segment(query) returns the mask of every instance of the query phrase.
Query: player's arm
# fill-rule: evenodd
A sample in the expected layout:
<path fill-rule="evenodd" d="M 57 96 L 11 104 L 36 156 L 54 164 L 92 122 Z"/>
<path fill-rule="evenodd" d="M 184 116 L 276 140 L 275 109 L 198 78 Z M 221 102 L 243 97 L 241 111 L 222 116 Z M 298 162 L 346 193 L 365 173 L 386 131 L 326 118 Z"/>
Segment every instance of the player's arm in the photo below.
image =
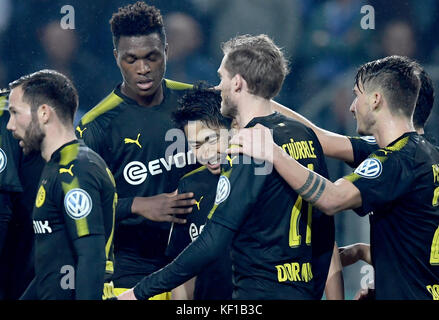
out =
<path fill-rule="evenodd" d="M 327 300 L 344 300 L 344 283 L 342 269 L 342 265 L 340 259 L 338 247 L 336 243 L 334 243 L 334 248 L 327 279 L 325 289 L 325 293 Z"/>
<path fill-rule="evenodd" d="M 361 193 L 355 185 L 349 181 L 342 178 L 333 183 L 320 175 L 306 168 L 282 150 L 283 149 L 274 143 L 270 130 L 259 124 L 250 129 L 242 129 L 230 140 L 231 146 L 230 153 L 241 153 L 252 156 L 256 158 L 268 161 L 272 161 L 276 170 L 291 187 L 304 199 L 328 215 L 332 215 L 343 210 L 361 207 L 362 203 Z M 261 144 L 253 141 L 254 137 L 263 137 Z"/>
<path fill-rule="evenodd" d="M 139 197 L 129 198 L 125 204 L 124 199 L 121 199 L 121 203 L 118 209 L 123 212 L 118 215 L 127 217 L 132 214 L 134 214 L 145 217 L 149 220 L 159 222 L 163 222 L 186 223 L 186 219 L 179 218 L 173 215 L 178 215 L 191 213 L 195 202 L 194 196 L 192 192 L 180 194 L 175 191 L 171 193 L 164 193 L 149 197 Z M 127 216 L 128 209 L 130 214 Z M 127 206 L 130 206 L 129 210 Z"/>
<path fill-rule="evenodd" d="M 105 266 L 105 240 L 104 235 L 90 235 L 79 238 L 73 242 L 75 252 L 77 256 L 77 262 L 75 270 L 75 282 L 76 300 L 101 300 L 104 282 Z"/>
<path fill-rule="evenodd" d="M 71 170 L 72 175 L 65 173 L 60 173 L 57 178 L 58 183 L 57 188 L 53 188 L 51 192 L 60 193 L 57 197 L 60 201 L 59 207 L 62 211 L 68 235 L 73 245 L 74 251 L 77 258 L 75 268 L 75 285 L 76 299 L 95 300 L 101 300 L 104 284 L 104 280 L 106 264 L 106 249 L 103 205 L 101 195 L 102 193 L 103 177 L 108 178 L 107 172 L 102 173 L 99 167 L 90 162 L 82 163 L 75 161 Z M 111 187 L 115 191 L 113 184 L 108 183 Z M 111 208 L 113 203 L 106 206 Z M 104 214 L 112 214 L 108 212 Z"/>
<path fill-rule="evenodd" d="M 217 223 L 212 222 L 207 224 L 198 238 L 193 242 L 170 264 L 158 271 L 144 278 L 132 289 L 118 296 L 118 300 L 134 300 L 132 299 L 144 300 L 162 292 L 172 290 L 201 272 L 207 266 L 221 256 L 228 247 L 234 235 L 233 231 Z"/>
<path fill-rule="evenodd" d="M 314 124 L 306 118 L 294 111 L 272 100 L 271 105 L 274 110 L 286 116 L 294 119 L 302 123 L 310 128 L 314 131 L 318 138 L 323 149 L 324 155 L 341 160 L 347 162 L 354 162 L 354 154 L 352 144 L 347 136 L 342 135 L 322 129 Z"/>
<path fill-rule="evenodd" d="M 231 241 L 253 207 L 264 185 L 266 176 L 254 174 L 255 165 L 243 165 L 251 162 L 247 159 L 243 160 L 241 155 L 232 159 L 229 169 L 221 175 L 217 189 L 220 195 L 216 198 L 214 206 L 209 214 L 208 221 L 199 237 L 193 242 L 170 264 L 161 270 L 145 278 L 135 287 L 133 291 L 122 294 L 121 299 L 129 298 L 146 299 L 158 293 L 174 288 L 198 274 L 217 258 L 223 256 L 225 251 L 229 249 Z M 246 190 L 246 197 L 242 197 L 240 190 Z M 240 210 L 236 212 L 236 203 L 240 203 Z"/>
<path fill-rule="evenodd" d="M 196 277 L 193 277 L 193 278 L 187 281 L 181 285 L 171 291 L 172 292 L 171 299 L 174 300 L 193 300 L 194 296 L 194 292 Z"/>
<path fill-rule="evenodd" d="M 348 266 L 362 260 L 369 264 L 372 264 L 371 258 L 370 245 L 363 243 L 356 243 L 351 245 L 339 248 L 339 252 L 341 263 L 343 267 Z"/>

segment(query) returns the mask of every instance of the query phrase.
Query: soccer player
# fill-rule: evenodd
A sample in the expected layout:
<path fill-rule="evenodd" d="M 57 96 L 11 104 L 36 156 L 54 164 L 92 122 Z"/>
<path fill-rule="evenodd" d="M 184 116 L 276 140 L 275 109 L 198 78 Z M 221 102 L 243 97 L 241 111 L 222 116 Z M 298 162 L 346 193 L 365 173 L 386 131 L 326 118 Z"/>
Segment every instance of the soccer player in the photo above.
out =
<path fill-rule="evenodd" d="M 159 10 L 142 2 L 119 8 L 110 21 L 114 47 L 114 56 L 121 73 L 123 81 L 107 97 L 88 113 L 84 115 L 76 129 L 78 138 L 82 138 L 88 146 L 102 156 L 114 174 L 120 198 L 116 213 L 115 246 L 115 268 L 113 280 L 116 294 L 132 287 L 145 276 L 161 268 L 170 261 L 165 254 L 171 222 L 182 223 L 186 221 L 173 215 L 191 212 L 194 201 L 192 193 L 176 194 L 179 179 L 186 173 L 194 169 L 195 160 L 192 154 L 187 152 L 185 136 L 178 130 L 172 130 L 174 126 L 171 115 L 178 105 L 178 99 L 192 86 L 165 79 L 167 45 L 162 16 Z M 156 298 L 166 299 L 167 295 Z"/>
<path fill-rule="evenodd" d="M 40 180 L 33 213 L 33 226 L 35 233 L 35 276 L 22 298 L 27 299 L 101 299 L 103 294 L 105 272 L 112 273 L 112 248 L 114 219 L 117 196 L 113 177 L 102 158 L 76 139 L 73 124 L 74 115 L 78 106 L 78 97 L 77 92 L 71 81 L 61 74 L 52 70 L 44 70 L 24 76 L 10 84 L 11 91 L 9 101 L 10 118 L 7 127 L 18 141 L 25 154 L 36 149 L 46 162 Z"/>
<path fill-rule="evenodd" d="M 270 154 L 275 168 L 289 184 L 309 201 L 329 215 L 348 209 L 353 209 L 361 216 L 370 213 L 371 233 L 371 258 L 375 271 L 375 294 L 377 299 L 438 299 L 439 277 L 439 151 L 424 138 L 415 132 L 412 121 L 412 117 L 420 86 L 419 69 L 415 63 L 403 57 L 393 56 L 367 63 L 360 68 L 356 75 L 354 91 L 357 97 L 350 108 L 357 118 L 357 132 L 362 135 L 373 135 L 380 148 L 363 161 L 353 173 L 332 183 L 323 177 L 309 170 L 293 159 L 285 155 L 281 148 L 274 143 L 267 128 L 261 127 L 242 130 L 239 134 L 232 138 L 231 142 L 242 146 L 233 147 L 231 152 L 243 152 L 259 158 L 266 158 L 264 154 Z M 261 136 L 261 129 L 264 133 L 265 140 L 263 146 L 258 146 L 265 151 L 252 149 L 252 135 L 256 132 Z"/>
<path fill-rule="evenodd" d="M 10 90 L 3 90 L 0 94 L 0 219 L 0 300 L 16 300 L 22 295 L 34 276 L 34 237 L 32 219 L 32 210 L 39 180 L 45 162 L 37 151 L 24 155 L 17 141 L 6 128 L 9 116 L 7 109 L 7 97 Z"/>
<path fill-rule="evenodd" d="M 209 220 L 202 232 L 173 262 L 161 270 L 145 278 L 133 289 L 121 295 L 119 299 L 145 299 L 165 289 L 173 288 L 197 274 L 222 254 L 231 244 L 234 284 L 233 299 L 321 299 L 334 246 L 334 222 L 313 207 L 287 185 L 283 179 L 265 163 L 258 163 L 247 157 L 235 156 L 227 158 L 227 163 L 222 166 L 214 205 L 208 216 Z M 222 96 L 221 113 L 236 120 L 239 127 L 251 127 L 261 122 L 274 130 L 275 140 L 290 150 L 290 155 L 297 158 L 302 164 L 326 176 L 327 171 L 321 147 L 313 131 L 298 122 L 272 112 L 270 101 L 280 90 L 287 71 L 287 63 L 278 47 L 265 35 L 255 36 L 243 36 L 235 38 L 224 44 L 223 49 L 225 55 L 218 71 L 221 79 L 219 87 Z M 299 146 L 302 151 L 297 153 Z"/>
<path fill-rule="evenodd" d="M 206 223 L 208 215 L 214 204 L 216 189 L 220 172 L 220 162 L 224 159 L 229 137 L 230 120 L 220 114 L 221 98 L 219 93 L 212 90 L 201 89 L 189 92 L 183 96 L 178 109 L 173 115 L 174 121 L 177 127 L 184 131 L 198 162 L 203 166 L 187 174 L 180 180 L 178 189 L 179 193 L 192 191 L 197 202 L 194 206 L 194 212 L 186 216 L 187 224 L 174 224 L 171 231 L 167 253 L 173 259 L 200 235 Z M 223 255 L 197 276 L 194 285 L 194 280 L 187 282 L 182 286 L 172 291 L 172 299 L 212 300 L 230 300 L 232 296 L 232 267 L 230 257 L 230 250 L 226 250 Z"/>
<path fill-rule="evenodd" d="M 322 145 L 325 155 L 344 161 L 350 166 L 355 168 L 373 152 L 379 149 L 373 136 L 361 137 L 353 137 L 345 136 L 328 131 L 318 127 L 302 116 L 295 112 L 275 102 L 273 102 L 273 108 L 283 114 L 299 121 L 313 129 Z M 425 135 L 424 128 L 425 124 L 429 117 L 434 104 L 434 89 L 431 78 L 425 70 L 417 63 L 413 61 L 415 67 L 419 69 L 419 73 L 421 85 L 415 108 L 413 115 L 413 124 L 417 133 L 429 140 Z M 356 262 L 362 260 L 371 264 L 370 255 L 370 245 L 361 243 L 357 243 L 340 249 L 341 266 L 347 266 Z M 359 291 L 365 296 L 367 289 Z"/>
<path fill-rule="evenodd" d="M 285 107 L 273 101 L 272 103 L 275 110 L 304 124 L 313 129 L 322 145 L 325 155 L 331 157 L 344 161 L 350 166 L 355 168 L 373 152 L 379 149 L 374 137 L 370 136 L 364 137 L 352 137 L 342 135 L 325 130 L 317 126 L 307 119 L 296 112 Z M 425 70 L 418 63 L 413 61 L 414 65 L 419 71 L 421 86 L 413 115 L 413 124 L 417 133 L 425 137 L 424 126 L 429 117 L 434 104 L 434 89 L 431 78 Z"/>

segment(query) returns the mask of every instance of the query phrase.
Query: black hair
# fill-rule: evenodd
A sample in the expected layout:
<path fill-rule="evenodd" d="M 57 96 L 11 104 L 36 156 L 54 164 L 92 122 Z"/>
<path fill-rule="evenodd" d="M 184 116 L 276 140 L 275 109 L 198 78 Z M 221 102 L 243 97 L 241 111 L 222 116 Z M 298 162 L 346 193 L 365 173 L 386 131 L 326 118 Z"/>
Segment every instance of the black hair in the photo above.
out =
<path fill-rule="evenodd" d="M 231 125 L 231 119 L 225 118 L 221 113 L 221 96 L 219 91 L 212 89 L 197 88 L 188 91 L 179 101 L 179 107 L 173 114 L 173 118 L 174 122 L 178 128 L 183 130 L 189 121 L 202 121 L 208 128 L 215 129 L 225 128 L 229 129 Z"/>
<path fill-rule="evenodd" d="M 417 63 L 406 57 L 398 56 L 389 56 L 365 64 L 360 67 L 356 75 L 355 82 L 359 90 L 371 91 L 379 88 L 382 90 L 391 111 L 395 114 L 402 114 L 408 117 L 412 116 L 417 99 L 420 87 L 420 82 L 419 75 L 420 71 Z"/>
<path fill-rule="evenodd" d="M 131 4 L 124 7 L 120 7 L 117 12 L 113 14 L 111 20 L 110 18 L 111 31 L 113 35 L 113 43 L 116 50 L 121 36 L 137 36 L 148 35 L 157 32 L 164 46 L 166 43 L 166 35 L 164 27 L 163 20 L 160 10 L 153 6 L 149 6 L 145 2 L 139 1 L 134 4 Z"/>
<path fill-rule="evenodd" d="M 431 113 L 434 102 L 435 97 L 433 84 L 431 79 L 427 73 L 423 69 L 420 73 L 421 87 L 419 93 L 418 99 L 416 105 L 413 116 L 413 122 L 415 129 L 424 128 L 425 124 L 429 117 Z"/>
<path fill-rule="evenodd" d="M 71 80 L 70 80 L 64 75 L 54 70 L 45 69 L 28 75 L 23 76 L 9 84 L 11 90 L 17 87 L 21 86 L 23 91 L 23 100 L 31 106 L 31 111 L 35 112 L 41 104 L 46 104 L 52 107 L 60 120 L 67 124 L 73 124 L 73 120 L 79 103 L 79 99 L 77 91 Z"/>

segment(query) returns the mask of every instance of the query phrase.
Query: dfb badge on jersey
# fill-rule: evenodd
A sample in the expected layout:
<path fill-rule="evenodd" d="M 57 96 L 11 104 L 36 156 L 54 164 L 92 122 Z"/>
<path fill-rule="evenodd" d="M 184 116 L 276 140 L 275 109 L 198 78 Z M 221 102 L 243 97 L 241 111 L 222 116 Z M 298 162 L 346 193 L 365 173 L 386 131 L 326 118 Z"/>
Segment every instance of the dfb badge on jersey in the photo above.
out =
<path fill-rule="evenodd" d="M 218 205 L 227 199 L 230 193 L 231 186 L 230 183 L 229 179 L 225 176 L 220 176 L 217 187 L 217 191 L 215 200 L 215 204 Z"/>
<path fill-rule="evenodd" d="M 361 176 L 369 179 L 373 179 L 378 177 L 381 175 L 382 169 L 382 164 L 378 159 L 374 158 L 369 158 L 365 160 L 356 168 L 357 169 L 353 172 Z"/>
<path fill-rule="evenodd" d="M 64 201 L 64 205 L 67 213 L 72 219 L 78 220 L 88 216 L 92 209 L 92 200 L 88 193 L 84 190 L 79 188 L 74 188 L 68 192 L 65 196 Z"/>

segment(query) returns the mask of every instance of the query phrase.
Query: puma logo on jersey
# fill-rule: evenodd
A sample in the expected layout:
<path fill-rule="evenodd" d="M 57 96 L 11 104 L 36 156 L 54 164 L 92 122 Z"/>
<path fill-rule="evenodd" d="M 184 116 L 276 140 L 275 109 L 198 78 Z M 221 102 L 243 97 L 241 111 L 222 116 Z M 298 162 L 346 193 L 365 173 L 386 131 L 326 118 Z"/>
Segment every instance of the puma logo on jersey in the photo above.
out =
<path fill-rule="evenodd" d="M 73 163 L 69 168 L 69 169 L 64 168 L 60 168 L 59 171 L 60 174 L 64 173 L 68 173 L 73 177 L 74 175 L 72 171 L 72 169 L 74 165 Z"/>
<path fill-rule="evenodd" d="M 229 162 L 231 168 L 233 165 L 233 160 L 238 156 L 234 156 L 232 159 L 228 154 L 226 158 Z"/>
<path fill-rule="evenodd" d="M 37 234 L 41 234 L 52 233 L 52 230 L 50 226 L 49 225 L 49 221 L 47 220 L 43 221 L 37 220 L 33 220 L 33 225 L 34 233 Z"/>
<path fill-rule="evenodd" d="M 202 195 L 199 201 L 196 201 L 195 199 L 195 203 L 199 211 L 200 209 L 200 203 L 203 198 L 203 197 Z"/>
<path fill-rule="evenodd" d="M 80 134 L 80 138 L 83 138 L 83 132 L 88 128 L 84 128 L 82 131 L 81 129 L 78 125 L 76 128 L 76 129 L 79 133 Z"/>
<path fill-rule="evenodd" d="M 124 141 L 125 144 L 135 144 L 140 148 L 142 148 L 141 144 L 139 143 L 139 139 L 141 134 L 140 133 L 137 135 L 137 139 L 135 140 L 129 138 L 125 138 Z"/>

